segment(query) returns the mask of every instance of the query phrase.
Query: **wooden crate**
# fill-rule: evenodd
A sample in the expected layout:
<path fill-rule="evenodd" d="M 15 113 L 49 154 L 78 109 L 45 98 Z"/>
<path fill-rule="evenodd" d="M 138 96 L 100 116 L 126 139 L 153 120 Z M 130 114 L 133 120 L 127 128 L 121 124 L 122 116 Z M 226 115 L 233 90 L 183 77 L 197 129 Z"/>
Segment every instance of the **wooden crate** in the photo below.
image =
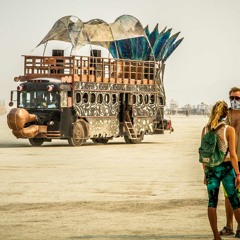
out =
<path fill-rule="evenodd" d="M 117 78 L 117 84 L 122 84 L 122 79 L 121 78 Z"/>
<path fill-rule="evenodd" d="M 136 84 L 142 84 L 142 80 L 136 80 Z"/>
<path fill-rule="evenodd" d="M 154 84 L 154 80 L 149 80 L 149 84 L 152 85 Z"/>
<path fill-rule="evenodd" d="M 110 78 L 110 83 L 115 83 L 115 78 Z"/>
<path fill-rule="evenodd" d="M 87 82 L 88 80 L 88 75 L 83 74 L 81 77 L 82 82 Z"/>
<path fill-rule="evenodd" d="M 104 78 L 103 81 L 104 83 L 108 83 L 109 82 L 109 78 Z"/>
<path fill-rule="evenodd" d="M 79 81 L 80 81 L 80 79 L 79 75 L 75 74 L 74 75 L 74 82 Z"/>
<path fill-rule="evenodd" d="M 102 77 L 96 77 L 96 82 L 98 83 L 102 82 Z"/>
<path fill-rule="evenodd" d="M 136 84 L 136 80 L 134 79 L 130 79 L 130 84 Z"/>
<path fill-rule="evenodd" d="M 143 79 L 143 84 L 148 84 L 148 79 Z"/>
<path fill-rule="evenodd" d="M 95 82 L 95 75 L 89 75 L 89 82 Z"/>

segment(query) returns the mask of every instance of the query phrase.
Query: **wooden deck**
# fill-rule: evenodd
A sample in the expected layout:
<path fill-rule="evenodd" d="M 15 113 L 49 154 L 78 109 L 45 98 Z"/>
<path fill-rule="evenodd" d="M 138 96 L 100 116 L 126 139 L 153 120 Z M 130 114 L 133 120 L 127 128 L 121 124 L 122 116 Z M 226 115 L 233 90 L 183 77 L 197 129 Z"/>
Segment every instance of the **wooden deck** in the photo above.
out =
<path fill-rule="evenodd" d="M 94 57 L 72 56 L 67 57 L 59 56 L 24 56 L 24 75 L 15 78 L 14 81 L 24 81 L 36 78 L 56 78 L 61 80 L 64 82 L 87 82 L 129 84 L 155 84 L 156 68 L 156 63 L 153 61 L 138 61 L 115 59 L 110 58 Z"/>

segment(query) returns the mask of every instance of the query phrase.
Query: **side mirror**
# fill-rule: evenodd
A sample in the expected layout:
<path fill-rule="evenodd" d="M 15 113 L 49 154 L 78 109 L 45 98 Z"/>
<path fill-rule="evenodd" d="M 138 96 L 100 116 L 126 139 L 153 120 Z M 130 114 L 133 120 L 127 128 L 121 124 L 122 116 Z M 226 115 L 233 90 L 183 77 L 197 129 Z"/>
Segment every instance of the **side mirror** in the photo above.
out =
<path fill-rule="evenodd" d="M 9 105 L 11 108 L 14 104 L 12 100 L 10 103 L 9 101 Z"/>

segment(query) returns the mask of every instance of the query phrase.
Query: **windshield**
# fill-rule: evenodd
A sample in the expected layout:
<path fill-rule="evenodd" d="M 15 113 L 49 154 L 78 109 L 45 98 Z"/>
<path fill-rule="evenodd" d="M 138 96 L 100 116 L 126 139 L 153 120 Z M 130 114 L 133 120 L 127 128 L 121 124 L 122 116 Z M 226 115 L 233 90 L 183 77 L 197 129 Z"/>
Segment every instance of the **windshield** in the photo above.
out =
<path fill-rule="evenodd" d="M 25 91 L 20 91 L 18 97 L 18 107 L 20 108 L 37 109 L 35 108 L 48 109 L 55 109 L 59 108 L 59 92 L 55 92 L 39 91 L 33 91 L 29 92 Z"/>

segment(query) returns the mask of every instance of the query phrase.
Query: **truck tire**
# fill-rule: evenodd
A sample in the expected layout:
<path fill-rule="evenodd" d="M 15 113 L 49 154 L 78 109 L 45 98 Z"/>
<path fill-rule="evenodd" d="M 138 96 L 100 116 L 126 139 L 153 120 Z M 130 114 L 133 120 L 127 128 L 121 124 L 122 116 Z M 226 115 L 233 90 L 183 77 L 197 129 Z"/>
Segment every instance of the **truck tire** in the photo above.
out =
<path fill-rule="evenodd" d="M 30 138 L 29 141 L 32 146 L 41 146 L 43 144 L 44 140 L 43 138 Z"/>
<path fill-rule="evenodd" d="M 92 138 L 92 141 L 95 143 L 100 143 L 104 144 L 108 143 L 109 139 L 107 138 Z"/>
<path fill-rule="evenodd" d="M 81 122 L 75 122 L 73 126 L 73 128 L 72 137 L 68 139 L 69 146 L 70 145 L 76 147 L 76 146 L 80 146 L 86 141 L 85 137 L 85 133 L 84 128 Z"/>

